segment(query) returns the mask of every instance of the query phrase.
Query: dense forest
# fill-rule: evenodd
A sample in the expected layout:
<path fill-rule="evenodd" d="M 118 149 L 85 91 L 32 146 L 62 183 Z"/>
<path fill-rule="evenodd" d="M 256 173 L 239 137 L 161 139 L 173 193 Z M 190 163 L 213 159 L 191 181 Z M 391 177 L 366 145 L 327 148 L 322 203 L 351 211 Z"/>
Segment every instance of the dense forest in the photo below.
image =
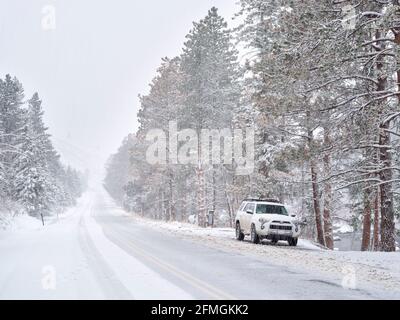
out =
<path fill-rule="evenodd" d="M 378 0 L 361 1 L 279 0 L 240 0 L 235 18 L 237 27 L 231 30 L 216 8 L 212 8 L 204 19 L 195 23 L 186 37 L 182 53 L 176 57 L 163 59 L 148 93 L 140 98 L 141 103 L 138 119 L 140 126 L 137 132 L 128 136 L 118 151 L 108 162 L 105 186 L 109 193 L 128 210 L 155 219 L 186 221 L 193 219 L 203 227 L 207 211 L 214 209 L 218 225 L 232 225 L 235 213 L 243 198 L 250 195 L 278 198 L 296 214 L 309 220 L 304 234 L 333 250 L 333 230 L 343 221 L 362 232 L 362 250 L 395 251 L 396 225 L 400 212 L 400 69 L 400 7 L 398 1 Z M 255 168 L 251 174 L 237 175 L 235 160 L 231 164 L 201 161 L 197 164 L 176 164 L 168 158 L 164 164 L 151 164 L 145 157 L 151 143 L 147 135 L 153 128 L 169 133 L 171 123 L 177 123 L 177 130 L 192 129 L 254 129 Z M 29 164 L 29 159 L 22 157 L 6 173 L 10 175 Z M 4 186 L 4 191 L 27 190 L 17 183 L 14 187 Z M 5 163 L 7 158 L 15 159 L 16 153 L 6 153 L 0 163 Z M 34 97 L 29 104 L 33 109 L 38 99 Z M 25 119 L 21 108 L 21 115 L 13 114 L 17 118 Z M 17 91 L 14 104 L 21 101 Z M 17 131 L 14 127 L 0 134 Z M 21 120 L 18 125 L 20 129 L 26 127 Z M 6 79 L 1 88 L 12 80 Z M 27 199 L 21 195 L 19 201 Z"/>
<path fill-rule="evenodd" d="M 44 222 L 44 217 L 61 211 L 66 207 L 74 205 L 77 199 L 82 193 L 85 186 L 85 179 L 81 173 L 69 167 L 65 167 L 60 161 L 60 157 L 52 145 L 51 138 L 43 120 L 42 102 L 36 92 L 30 99 L 25 100 L 24 91 L 21 82 L 7 74 L 4 79 L 0 79 L 0 220 L 0 224 L 6 224 L 10 217 L 21 214 L 27 214 L 39 218 Z"/>

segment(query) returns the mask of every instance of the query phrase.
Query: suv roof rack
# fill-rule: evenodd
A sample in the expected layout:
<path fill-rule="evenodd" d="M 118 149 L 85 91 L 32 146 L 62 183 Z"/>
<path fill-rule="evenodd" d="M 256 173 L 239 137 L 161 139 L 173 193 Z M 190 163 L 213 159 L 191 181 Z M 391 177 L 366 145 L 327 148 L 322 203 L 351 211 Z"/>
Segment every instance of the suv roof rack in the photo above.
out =
<path fill-rule="evenodd" d="M 276 203 L 280 203 L 280 201 L 276 199 L 268 198 L 247 198 L 242 201 L 257 202 L 267 202 Z"/>

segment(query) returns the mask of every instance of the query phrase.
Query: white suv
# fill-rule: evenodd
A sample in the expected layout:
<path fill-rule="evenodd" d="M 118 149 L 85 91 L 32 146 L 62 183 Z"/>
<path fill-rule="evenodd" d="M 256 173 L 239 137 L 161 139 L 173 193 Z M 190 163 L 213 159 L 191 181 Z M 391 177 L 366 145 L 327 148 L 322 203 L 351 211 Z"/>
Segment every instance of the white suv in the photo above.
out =
<path fill-rule="evenodd" d="M 246 235 L 250 235 L 252 243 L 259 243 L 261 240 L 266 239 L 270 240 L 274 243 L 276 243 L 280 240 L 288 241 L 290 246 L 296 246 L 297 244 L 300 233 L 300 222 L 296 220 L 296 216 L 290 216 L 284 205 L 275 200 L 269 199 L 247 199 L 242 202 L 235 219 L 236 225 L 236 239 L 242 241 Z"/>

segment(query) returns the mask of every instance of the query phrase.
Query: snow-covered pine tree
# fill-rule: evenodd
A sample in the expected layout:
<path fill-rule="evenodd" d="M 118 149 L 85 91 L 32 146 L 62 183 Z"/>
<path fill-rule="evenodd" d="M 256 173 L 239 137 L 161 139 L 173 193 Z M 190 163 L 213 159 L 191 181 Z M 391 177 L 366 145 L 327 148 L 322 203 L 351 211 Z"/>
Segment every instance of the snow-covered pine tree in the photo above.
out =
<path fill-rule="evenodd" d="M 319 10 L 321 4 L 317 1 L 304 1 L 300 2 L 286 1 L 242 0 L 239 14 L 243 19 L 243 23 L 237 28 L 239 39 L 245 44 L 249 60 L 246 66 L 250 75 L 246 81 L 247 91 L 251 93 L 250 101 L 256 111 L 255 125 L 257 130 L 257 156 L 258 172 L 254 177 L 255 193 L 267 192 L 283 200 L 292 194 L 284 184 L 288 177 L 278 182 L 281 188 L 275 188 L 277 182 L 273 177 L 278 172 L 280 176 L 288 172 L 289 166 L 293 167 L 307 163 L 309 169 L 310 194 L 305 196 L 312 200 L 318 241 L 324 246 L 327 242 L 332 249 L 334 241 L 331 241 L 330 212 L 326 207 L 324 217 L 328 240 L 325 235 L 321 209 L 321 196 L 319 180 L 320 154 L 319 130 L 321 130 L 322 122 L 319 105 L 324 99 L 317 99 L 307 92 L 308 86 L 313 75 L 311 71 L 322 57 L 306 50 L 317 47 L 322 35 L 314 32 L 317 25 L 326 18 Z M 296 157 L 290 158 L 292 152 L 296 152 Z M 291 159 L 298 163 L 290 163 Z M 257 190 L 257 186 L 261 186 L 261 190 Z"/>
<path fill-rule="evenodd" d="M 299 2 L 281 1 L 276 10 L 278 14 L 267 20 L 272 22 L 277 16 L 279 22 L 275 27 L 283 31 L 283 38 L 274 40 L 274 48 L 278 47 L 280 51 L 276 58 L 283 70 L 286 79 L 293 79 L 282 98 L 280 106 L 289 103 L 296 108 L 287 110 L 304 110 L 306 116 L 302 119 L 292 115 L 288 119 L 294 119 L 299 126 L 309 123 L 309 141 L 308 148 L 317 158 L 311 156 L 312 182 L 315 187 L 321 184 L 317 179 L 319 153 L 331 149 L 330 154 L 336 154 L 336 168 L 323 182 L 335 183 L 337 189 L 357 185 L 361 186 L 358 198 L 363 199 L 364 233 L 363 249 L 369 249 L 372 206 L 376 212 L 377 205 L 371 205 L 379 193 L 381 249 L 385 251 L 395 251 L 393 190 L 394 178 L 393 152 L 398 142 L 393 131 L 399 112 L 398 72 L 399 18 L 400 8 L 397 1 L 365 1 L 361 2 L 349 1 L 345 3 L 354 5 L 355 18 L 353 26 L 348 27 L 344 22 L 350 17 L 343 7 L 344 3 L 324 2 L 310 0 Z M 289 98 L 287 94 L 291 88 L 295 90 L 293 97 L 300 95 L 308 99 L 310 92 L 314 102 L 308 105 Z M 335 131 L 335 136 L 328 139 L 319 139 L 320 128 L 331 133 Z M 313 196 L 316 217 L 321 216 L 317 212 L 317 199 L 320 192 L 314 188 Z M 272 84 L 280 86 L 284 83 L 279 80 L 279 74 L 273 73 Z M 325 222 L 316 220 L 318 235 L 322 234 Z M 264 1 L 270 4 L 277 4 L 277 1 Z M 283 91 L 276 90 L 275 97 Z M 323 238 L 326 245 L 326 234 L 319 241 Z"/>
<path fill-rule="evenodd" d="M 186 37 L 187 39 L 184 45 L 183 53 L 181 57 L 182 85 L 183 107 L 180 125 L 194 129 L 200 138 L 200 129 L 215 129 L 232 128 L 232 123 L 234 112 L 240 98 L 240 88 L 238 82 L 238 71 L 237 52 L 232 43 L 232 32 L 227 28 L 227 24 L 219 14 L 217 8 L 213 7 L 205 18 L 193 24 L 193 28 Z M 208 163 L 208 159 L 200 159 L 202 152 L 199 145 L 198 153 L 200 161 L 197 168 L 198 184 L 197 196 L 198 200 L 198 225 L 204 225 L 205 221 L 206 205 L 205 169 L 210 169 L 213 182 L 215 180 L 216 170 L 221 170 L 222 168 Z M 211 208 L 215 208 L 216 196 L 216 185 L 211 182 L 212 187 Z"/>
<path fill-rule="evenodd" d="M 228 166 L 214 165 L 201 166 L 201 170 L 193 170 L 193 166 L 172 164 L 168 155 L 166 165 L 150 166 L 144 157 L 149 142 L 144 141 L 148 130 L 156 128 L 164 131 L 168 140 L 175 138 L 168 136 L 170 121 L 177 122 L 178 130 L 189 128 L 194 129 L 199 133 L 201 129 L 213 129 L 232 128 L 232 119 L 241 94 L 238 79 L 237 53 L 232 44 L 232 35 L 225 21 L 219 16 L 216 8 L 212 8 L 204 19 L 194 25 L 188 36 L 181 57 L 172 59 L 164 58 L 156 76 L 152 82 L 149 94 L 141 97 L 141 108 L 138 115 L 140 125 L 131 154 L 130 184 L 126 187 L 128 205 L 145 214 L 154 215 L 154 207 L 157 206 L 155 218 L 172 219 L 185 219 L 191 214 L 199 214 L 196 202 L 196 195 L 202 194 L 200 207 L 203 220 L 198 220 L 203 226 L 206 207 L 210 209 L 225 208 L 230 198 L 227 194 L 232 178 L 232 170 Z M 114 189 L 113 184 L 121 186 L 116 180 L 127 180 L 117 176 L 118 168 L 124 167 L 117 164 L 119 155 L 114 155 L 108 165 L 107 188 Z M 192 187 L 196 180 L 196 175 L 200 178 L 199 171 L 203 177 L 199 180 L 205 182 L 197 189 Z M 167 154 L 169 154 L 169 145 L 167 145 Z M 136 195 L 133 191 L 141 193 Z"/>
<path fill-rule="evenodd" d="M 60 161 L 60 157 L 54 148 L 49 135 L 47 132 L 48 130 L 44 123 L 43 118 L 44 113 L 42 107 L 42 102 L 36 92 L 28 102 L 28 120 L 30 129 L 35 143 L 40 151 L 37 158 L 37 163 L 43 168 L 44 178 L 46 182 L 46 199 L 53 208 L 74 205 L 77 198 L 82 194 L 83 188 L 83 183 L 82 179 L 77 171 L 70 167 L 64 168 Z"/>
<path fill-rule="evenodd" d="M 335 102 L 324 108 L 331 110 L 336 118 L 335 125 L 337 130 L 349 133 L 335 143 L 341 147 L 336 150 L 342 153 L 343 158 L 349 158 L 355 154 L 359 154 L 359 161 L 348 162 L 344 165 L 345 169 L 335 174 L 342 178 L 341 187 L 358 184 L 364 189 L 360 197 L 364 199 L 364 234 L 363 249 L 369 249 L 372 206 L 380 209 L 380 221 L 381 249 L 385 251 L 395 251 L 394 199 L 393 195 L 394 173 L 397 169 L 393 162 L 393 152 L 398 144 L 394 130 L 399 114 L 399 102 L 398 69 L 400 36 L 399 21 L 400 8 L 397 1 L 387 1 L 381 2 L 372 0 L 360 2 L 349 1 L 354 7 L 355 16 L 353 28 L 343 28 L 342 21 L 349 17 L 342 7 L 343 3 L 329 3 L 325 5 L 333 15 L 330 30 L 334 30 L 336 37 L 326 38 L 324 46 L 334 48 L 319 68 L 324 68 L 332 73 L 328 80 L 319 81 L 318 90 L 328 90 L 333 87 Z M 379 206 L 372 205 L 379 194 Z"/>
<path fill-rule="evenodd" d="M 36 92 L 28 102 L 28 108 L 25 114 L 25 123 L 19 148 L 20 152 L 16 160 L 16 173 L 14 180 L 15 199 L 24 205 L 30 215 L 43 218 L 43 216 L 49 214 L 51 209 L 55 206 L 56 193 L 59 191 L 55 183 L 55 179 L 50 173 L 48 164 L 49 155 L 54 150 L 42 118 L 43 114 L 41 102 Z"/>
<path fill-rule="evenodd" d="M 147 133 L 152 129 L 160 129 L 165 131 L 167 142 L 177 137 L 169 137 L 169 126 L 172 121 L 179 122 L 179 115 L 181 99 L 180 86 L 181 82 L 180 63 L 180 59 L 177 57 L 172 59 L 166 58 L 162 58 L 162 63 L 157 72 L 157 76 L 152 80 L 150 92 L 147 96 L 141 96 L 141 108 L 138 114 L 139 122 L 141 125 L 137 135 L 140 142 L 145 146 L 148 142 L 143 141 Z M 169 151 L 170 142 L 167 145 L 167 161 L 165 165 L 153 166 L 151 176 L 155 184 L 159 189 L 157 202 L 161 204 L 161 209 L 162 215 L 165 215 L 164 219 L 169 220 L 176 220 L 176 208 L 177 196 L 175 191 L 176 175 L 176 166 L 171 164 L 171 160 L 169 156 Z M 147 188 L 151 189 L 150 184 Z"/>
<path fill-rule="evenodd" d="M 0 78 L 0 196 L 4 201 L 15 202 L 10 206 L 21 205 L 25 212 L 38 217 L 51 213 L 52 210 L 71 205 L 82 191 L 82 184 L 78 173 L 74 170 L 66 172 L 61 163 L 59 157 L 52 144 L 43 121 L 43 112 L 40 99 L 36 92 L 26 105 L 23 101 L 24 93 L 22 86 L 17 79 L 7 75 L 4 80 Z"/>
<path fill-rule="evenodd" d="M 23 137 L 24 141 L 21 145 L 22 154 L 18 158 L 16 162 L 16 175 L 13 180 L 14 184 L 13 187 L 15 200 L 22 204 L 30 215 L 41 218 L 43 223 L 43 217 L 50 208 L 49 205 L 49 200 L 46 193 L 48 185 L 45 180 L 45 170 L 37 160 L 40 150 L 30 134 L 28 127 L 25 127 Z"/>
<path fill-rule="evenodd" d="M 23 104 L 24 92 L 22 86 L 16 78 L 12 78 L 10 75 L 6 75 L 5 79 L 0 79 L 0 160 L 0 164 L 2 179 L 0 182 L 1 193 L 10 200 L 13 195 L 13 180 L 16 174 L 14 164 L 15 160 L 19 155 L 19 148 L 21 131 L 24 125 L 24 113 Z"/>

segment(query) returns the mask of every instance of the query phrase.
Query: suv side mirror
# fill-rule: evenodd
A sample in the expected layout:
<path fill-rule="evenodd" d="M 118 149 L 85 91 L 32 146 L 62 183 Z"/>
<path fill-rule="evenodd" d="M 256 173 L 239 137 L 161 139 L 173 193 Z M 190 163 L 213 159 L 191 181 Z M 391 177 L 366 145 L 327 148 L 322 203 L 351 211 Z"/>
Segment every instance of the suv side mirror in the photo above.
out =
<path fill-rule="evenodd" d="M 253 214 L 253 211 L 251 210 L 247 210 L 246 213 L 249 214 Z"/>

